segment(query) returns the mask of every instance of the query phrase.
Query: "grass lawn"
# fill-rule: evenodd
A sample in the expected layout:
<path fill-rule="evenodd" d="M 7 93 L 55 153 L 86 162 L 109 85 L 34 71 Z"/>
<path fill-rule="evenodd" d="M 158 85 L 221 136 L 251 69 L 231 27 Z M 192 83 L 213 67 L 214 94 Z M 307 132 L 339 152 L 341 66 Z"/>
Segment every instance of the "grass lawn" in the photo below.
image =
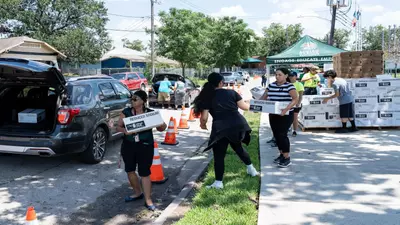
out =
<path fill-rule="evenodd" d="M 225 159 L 224 190 L 207 189 L 205 186 L 213 183 L 215 178 L 213 162 L 209 166 L 208 171 L 201 188 L 196 194 L 193 200 L 193 205 L 191 210 L 187 213 L 183 219 L 176 223 L 178 225 L 223 225 L 231 225 L 235 224 L 246 225 L 253 225 L 257 224 L 258 212 L 257 205 L 254 201 L 258 198 L 260 183 L 260 178 L 247 176 L 246 167 L 232 149 L 229 149 Z M 259 141 L 258 136 L 259 132 L 260 114 L 256 114 L 251 112 L 245 112 L 245 116 L 249 124 L 253 130 L 251 134 L 252 138 L 250 145 L 246 147 L 251 157 L 253 164 L 258 171 L 260 167 L 259 160 Z"/>
<path fill-rule="evenodd" d="M 192 78 L 192 81 L 197 84 L 201 86 L 202 88 L 203 86 L 207 81 L 207 79 Z"/>

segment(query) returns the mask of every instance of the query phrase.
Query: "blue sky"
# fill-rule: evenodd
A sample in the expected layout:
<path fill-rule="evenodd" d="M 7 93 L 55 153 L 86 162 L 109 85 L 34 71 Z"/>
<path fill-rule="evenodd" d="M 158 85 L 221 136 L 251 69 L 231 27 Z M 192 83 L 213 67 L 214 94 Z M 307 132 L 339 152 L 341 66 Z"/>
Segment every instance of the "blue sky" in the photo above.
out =
<path fill-rule="evenodd" d="M 251 1 L 239 0 L 159 0 L 160 4 L 155 4 L 155 11 L 157 15 L 159 11 L 166 11 L 172 7 L 189 9 L 194 11 L 198 11 L 213 16 L 237 16 L 245 21 L 257 34 L 261 34 L 261 29 L 273 22 L 279 22 L 285 24 L 301 23 L 305 29 L 304 33 L 316 37 L 321 37 L 329 31 L 330 26 L 328 21 L 315 17 L 321 17 L 326 19 L 330 19 L 330 14 L 329 9 L 326 5 L 326 0 L 255 0 Z M 395 24 L 400 25 L 400 0 L 356 0 L 362 11 L 362 23 L 363 27 L 373 25 L 382 24 L 386 26 Z M 105 0 L 109 13 L 133 16 L 150 16 L 150 0 Z M 119 17 L 110 15 L 107 28 L 127 30 L 143 30 L 145 27 L 150 28 L 150 19 L 140 19 Z M 122 47 L 121 38 L 138 39 L 148 42 L 150 37 L 144 33 L 134 33 L 110 31 L 110 35 L 114 41 L 114 47 Z M 354 11 L 354 6 L 347 15 L 351 22 Z M 337 27 L 345 27 L 339 21 Z"/>

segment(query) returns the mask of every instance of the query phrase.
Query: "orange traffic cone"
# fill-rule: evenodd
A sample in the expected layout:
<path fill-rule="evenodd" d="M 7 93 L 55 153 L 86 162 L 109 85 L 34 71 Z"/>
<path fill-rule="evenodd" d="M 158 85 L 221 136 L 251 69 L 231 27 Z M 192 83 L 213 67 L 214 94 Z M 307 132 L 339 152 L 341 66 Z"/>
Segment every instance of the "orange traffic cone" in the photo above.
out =
<path fill-rule="evenodd" d="M 33 206 L 29 206 L 31 207 L 28 207 L 26 214 L 26 220 L 25 224 L 28 225 L 38 225 L 38 223 L 35 211 Z"/>
<path fill-rule="evenodd" d="M 174 130 L 175 134 L 179 134 L 177 121 L 175 120 L 177 119 L 173 118 L 174 124 Z"/>
<path fill-rule="evenodd" d="M 187 120 L 187 116 L 185 112 L 185 108 L 186 107 L 182 106 L 182 111 L 180 121 L 178 128 L 179 129 L 189 129 L 188 123 Z"/>
<path fill-rule="evenodd" d="M 167 145 L 178 145 L 179 143 L 176 139 L 176 135 L 174 129 L 174 118 L 172 117 L 171 116 L 167 131 L 164 142 L 163 142 L 160 144 Z"/>
<path fill-rule="evenodd" d="M 168 179 L 168 177 L 165 177 L 164 174 L 162 165 L 161 160 L 158 149 L 158 145 L 157 142 L 154 142 L 154 151 L 153 162 L 151 168 L 150 167 L 151 171 L 150 179 L 152 183 L 160 184 L 165 183 Z"/>
<path fill-rule="evenodd" d="M 194 115 L 194 110 L 193 107 L 190 111 L 190 113 L 188 121 L 191 122 L 192 122 L 196 121 Z"/>
<path fill-rule="evenodd" d="M 240 89 L 241 85 L 239 83 L 236 91 L 240 96 L 241 94 L 241 93 Z"/>

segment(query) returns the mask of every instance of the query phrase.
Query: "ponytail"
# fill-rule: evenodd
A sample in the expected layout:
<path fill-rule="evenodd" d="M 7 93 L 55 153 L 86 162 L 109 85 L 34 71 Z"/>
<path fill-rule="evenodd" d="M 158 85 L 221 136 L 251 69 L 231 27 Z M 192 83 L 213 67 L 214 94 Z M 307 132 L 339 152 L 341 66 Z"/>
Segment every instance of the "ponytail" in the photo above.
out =
<path fill-rule="evenodd" d="M 215 91 L 216 87 L 213 86 L 210 82 L 206 82 L 203 87 L 201 91 L 197 97 L 195 99 L 193 103 L 194 105 L 193 110 L 194 108 L 194 114 L 195 116 L 199 116 L 203 110 L 208 109 L 209 109 L 209 104 L 210 106 L 212 100 L 215 96 Z"/>

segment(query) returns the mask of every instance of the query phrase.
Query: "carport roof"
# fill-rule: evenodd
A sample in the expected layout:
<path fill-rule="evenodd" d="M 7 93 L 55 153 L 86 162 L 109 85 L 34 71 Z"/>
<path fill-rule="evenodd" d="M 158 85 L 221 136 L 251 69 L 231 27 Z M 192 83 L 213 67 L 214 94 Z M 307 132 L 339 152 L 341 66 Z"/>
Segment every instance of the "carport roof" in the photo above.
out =
<path fill-rule="evenodd" d="M 10 50 L 13 48 L 17 47 L 25 42 L 39 43 L 44 45 L 49 48 L 55 52 L 60 56 L 63 58 L 67 58 L 64 54 L 59 51 L 47 43 L 42 41 L 31 38 L 24 36 L 20 36 L 22 37 L 15 37 L 3 39 L 0 39 L 0 54 L 1 54 Z"/>

